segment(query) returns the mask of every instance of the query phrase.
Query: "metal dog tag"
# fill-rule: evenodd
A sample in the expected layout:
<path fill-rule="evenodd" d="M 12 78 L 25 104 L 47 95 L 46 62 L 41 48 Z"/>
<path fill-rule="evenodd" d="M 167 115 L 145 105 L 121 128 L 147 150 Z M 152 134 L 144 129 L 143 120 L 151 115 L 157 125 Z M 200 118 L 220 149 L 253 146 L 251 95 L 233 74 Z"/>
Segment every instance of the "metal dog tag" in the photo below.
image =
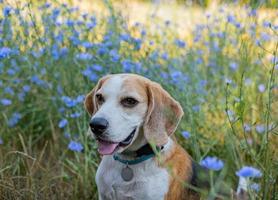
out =
<path fill-rule="evenodd" d="M 123 180 L 128 182 L 128 181 L 132 180 L 132 179 L 134 175 L 132 170 L 127 164 L 126 167 L 122 169 L 121 174 L 121 176 Z"/>

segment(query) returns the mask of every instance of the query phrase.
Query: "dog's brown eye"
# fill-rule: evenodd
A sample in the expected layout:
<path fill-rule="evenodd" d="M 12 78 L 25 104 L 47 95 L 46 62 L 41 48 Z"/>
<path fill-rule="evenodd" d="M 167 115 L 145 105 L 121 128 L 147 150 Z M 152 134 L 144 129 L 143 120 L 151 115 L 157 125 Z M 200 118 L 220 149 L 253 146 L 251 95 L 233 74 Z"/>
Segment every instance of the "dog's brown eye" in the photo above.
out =
<path fill-rule="evenodd" d="M 128 98 L 125 98 L 121 100 L 121 104 L 126 107 L 130 107 L 129 108 L 136 106 L 138 103 L 139 102 L 135 99 L 131 97 L 126 97 Z"/>
<path fill-rule="evenodd" d="M 99 104 L 103 104 L 105 100 L 103 96 L 100 94 L 96 94 L 96 99 Z"/>

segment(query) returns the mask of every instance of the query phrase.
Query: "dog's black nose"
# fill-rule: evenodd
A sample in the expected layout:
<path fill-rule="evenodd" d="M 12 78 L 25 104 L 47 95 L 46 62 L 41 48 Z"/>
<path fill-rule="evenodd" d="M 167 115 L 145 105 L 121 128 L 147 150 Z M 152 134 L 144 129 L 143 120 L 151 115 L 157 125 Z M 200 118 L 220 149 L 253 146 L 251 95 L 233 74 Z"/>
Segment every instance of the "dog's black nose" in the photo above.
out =
<path fill-rule="evenodd" d="M 103 134 L 108 127 L 109 124 L 107 120 L 103 118 L 99 118 L 101 117 L 97 118 L 93 118 L 89 123 L 90 126 L 92 131 L 95 135 L 99 135 Z"/>

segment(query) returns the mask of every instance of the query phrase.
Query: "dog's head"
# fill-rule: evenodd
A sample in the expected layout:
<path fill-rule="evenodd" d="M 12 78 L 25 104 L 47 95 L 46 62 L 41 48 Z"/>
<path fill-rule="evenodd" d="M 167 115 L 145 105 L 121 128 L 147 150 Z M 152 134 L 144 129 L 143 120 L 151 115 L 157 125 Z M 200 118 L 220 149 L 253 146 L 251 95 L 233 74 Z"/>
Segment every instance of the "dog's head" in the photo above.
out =
<path fill-rule="evenodd" d="M 85 107 L 91 116 L 89 132 L 98 142 L 98 149 L 100 153 L 104 155 L 111 154 L 115 152 L 122 152 L 127 149 L 131 150 L 135 150 L 147 142 L 160 146 L 164 145 L 168 141 L 168 137 L 174 132 L 183 114 L 183 111 L 179 103 L 172 98 L 160 85 L 145 78 L 134 74 L 116 74 L 106 76 L 102 78 L 91 92 L 86 96 L 85 103 Z"/>

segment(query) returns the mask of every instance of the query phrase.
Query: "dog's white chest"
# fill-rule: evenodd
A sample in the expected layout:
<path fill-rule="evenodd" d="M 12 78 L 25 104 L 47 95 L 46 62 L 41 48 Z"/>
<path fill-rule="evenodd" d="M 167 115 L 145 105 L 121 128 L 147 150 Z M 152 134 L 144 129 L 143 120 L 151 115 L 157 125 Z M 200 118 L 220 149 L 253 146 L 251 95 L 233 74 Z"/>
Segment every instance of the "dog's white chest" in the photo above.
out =
<path fill-rule="evenodd" d="M 121 176 L 121 171 L 125 166 L 125 165 L 113 159 L 112 156 L 104 156 L 99 167 L 97 171 L 96 177 L 96 181 L 98 188 L 99 195 L 100 199 L 105 200 L 123 200 L 132 199 L 137 200 L 141 199 L 154 200 L 162 200 L 167 192 L 169 184 L 169 176 L 167 170 L 163 168 L 159 168 L 152 159 L 143 162 L 138 164 L 129 166 L 133 171 L 134 175 L 132 180 L 128 182 L 124 181 Z"/>

